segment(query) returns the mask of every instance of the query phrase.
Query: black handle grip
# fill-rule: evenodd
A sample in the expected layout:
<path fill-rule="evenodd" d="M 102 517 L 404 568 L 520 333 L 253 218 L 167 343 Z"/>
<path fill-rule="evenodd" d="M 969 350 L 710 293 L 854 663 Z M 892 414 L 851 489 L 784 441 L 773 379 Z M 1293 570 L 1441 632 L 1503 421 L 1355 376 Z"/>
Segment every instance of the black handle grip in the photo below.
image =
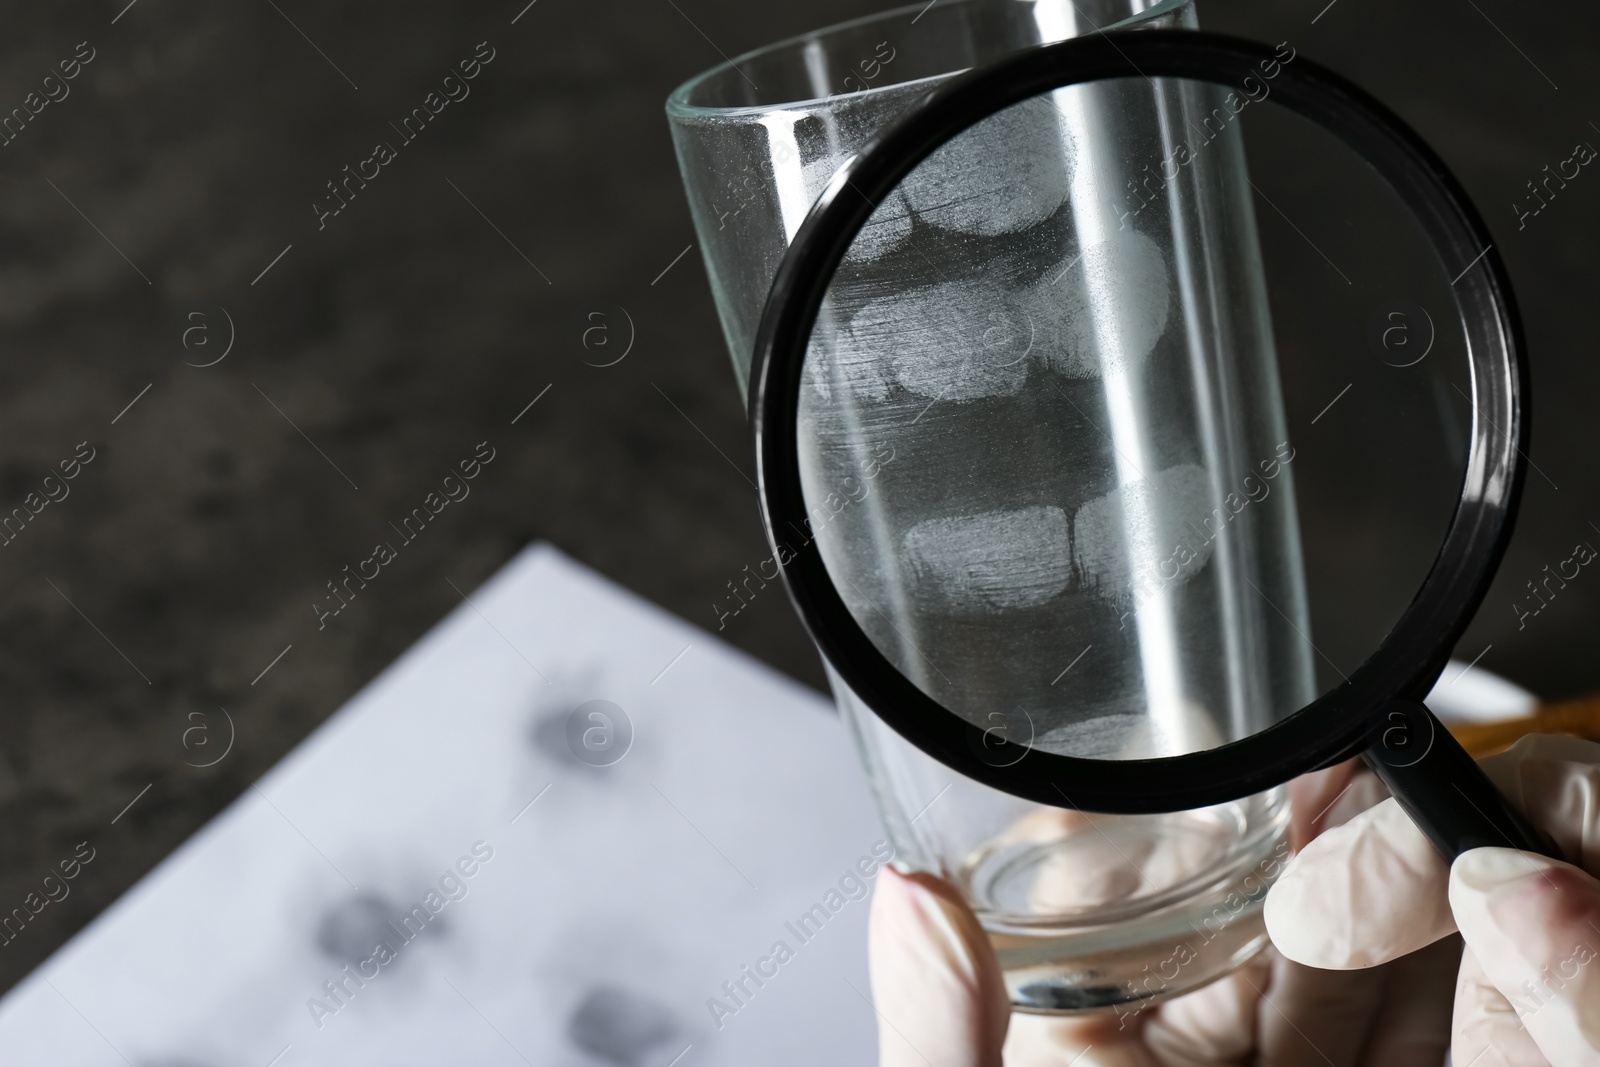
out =
<path fill-rule="evenodd" d="M 1449 862 L 1470 849 L 1487 846 L 1510 847 L 1561 859 L 1553 844 L 1505 799 L 1473 759 L 1425 705 L 1411 701 L 1393 700 L 1380 708 L 1373 725 L 1372 742 L 1363 757 L 1415 823 Z"/>

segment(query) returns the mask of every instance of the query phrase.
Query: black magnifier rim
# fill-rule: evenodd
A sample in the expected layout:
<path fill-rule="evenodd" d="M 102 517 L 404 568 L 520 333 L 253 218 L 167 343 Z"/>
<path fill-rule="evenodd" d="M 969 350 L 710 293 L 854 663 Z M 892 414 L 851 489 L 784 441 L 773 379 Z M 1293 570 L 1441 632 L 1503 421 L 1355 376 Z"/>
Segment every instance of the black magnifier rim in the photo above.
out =
<path fill-rule="evenodd" d="M 1479 213 L 1443 162 L 1399 117 L 1351 82 L 1306 58 L 1281 56 L 1261 43 L 1194 30 L 1133 30 L 1076 38 L 1026 50 L 946 82 L 878 136 L 836 175 L 802 224 L 777 271 L 758 331 L 749 400 L 763 523 L 792 600 L 819 649 L 852 692 L 902 736 L 948 767 L 995 788 L 1043 804 L 1114 813 L 1150 813 L 1202 807 L 1242 798 L 1367 748 L 1376 711 L 1391 698 L 1423 699 L 1484 596 L 1506 544 L 1525 475 L 1527 375 L 1521 329 L 1507 275 Z M 1417 594 L 1376 651 L 1341 685 L 1258 734 L 1211 750 L 1147 760 L 1090 760 L 1031 749 L 986 762 L 971 741 L 977 728 L 918 689 L 877 649 L 839 597 L 813 538 L 795 548 L 782 531 L 801 530 L 807 518 L 795 428 L 804 358 L 823 297 L 841 259 L 877 203 L 913 168 L 951 137 L 1002 108 L 1055 88 L 1110 78 L 1184 78 L 1237 88 L 1269 62 L 1278 62 L 1269 98 L 1321 126 L 1363 157 L 1413 211 L 1447 270 L 1468 346 L 1474 416 L 1461 496 L 1438 554 Z"/>

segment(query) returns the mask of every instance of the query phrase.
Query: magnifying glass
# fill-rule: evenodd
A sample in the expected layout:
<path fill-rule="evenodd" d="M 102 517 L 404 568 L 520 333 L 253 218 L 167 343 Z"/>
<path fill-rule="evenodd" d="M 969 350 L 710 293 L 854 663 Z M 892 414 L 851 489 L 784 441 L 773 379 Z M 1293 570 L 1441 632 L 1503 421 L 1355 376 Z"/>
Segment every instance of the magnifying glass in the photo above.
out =
<path fill-rule="evenodd" d="M 1422 704 L 1483 597 L 1509 536 L 1527 462 L 1527 375 L 1513 293 L 1485 226 L 1457 180 L 1413 131 L 1363 90 L 1292 51 L 1196 31 L 1147 30 L 1082 37 L 1028 50 L 942 85 L 842 169 L 818 199 L 777 271 L 758 333 L 749 400 L 765 528 L 794 604 L 838 680 L 894 730 L 944 765 L 1003 792 L 1055 807 L 1128 814 L 1181 811 L 1235 800 L 1360 753 L 1446 858 L 1482 845 L 1551 851 Z"/>

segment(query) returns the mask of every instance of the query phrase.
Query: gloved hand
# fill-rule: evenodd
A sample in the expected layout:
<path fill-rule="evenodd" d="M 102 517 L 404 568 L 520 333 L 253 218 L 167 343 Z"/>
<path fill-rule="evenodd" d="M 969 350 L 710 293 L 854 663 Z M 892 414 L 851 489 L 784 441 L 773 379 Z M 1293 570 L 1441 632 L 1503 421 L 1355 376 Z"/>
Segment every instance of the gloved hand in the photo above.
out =
<path fill-rule="evenodd" d="M 1450 1032 L 1451 997 L 1460 941 L 1453 937 L 1402 960 L 1363 971 L 1314 970 L 1279 957 L 1270 948 L 1239 971 L 1203 989 L 1133 1013 L 1065 1016 L 1011 1015 L 995 955 L 975 916 L 955 888 L 929 874 L 900 875 L 891 868 L 879 874 L 872 910 L 869 947 L 882 1067 L 1087 1067 L 1167 1067 L 1180 1064 L 1379 1065 L 1434 1067 L 1443 1062 Z M 1346 766 L 1299 779 L 1294 786 L 1296 843 L 1367 808 L 1384 794 L 1375 778 Z"/>
<path fill-rule="evenodd" d="M 1466 942 L 1456 981 L 1452 1054 L 1455 1067 L 1565 1067 L 1600 1063 L 1600 882 L 1593 875 L 1600 871 L 1600 744 L 1565 737 L 1531 736 L 1480 764 L 1509 799 L 1552 838 L 1570 864 L 1508 849 L 1482 848 L 1465 853 L 1448 867 L 1391 798 L 1315 839 L 1291 862 L 1268 896 L 1265 915 L 1273 942 L 1285 957 L 1316 968 L 1366 968 L 1389 963 L 1458 930 Z"/>

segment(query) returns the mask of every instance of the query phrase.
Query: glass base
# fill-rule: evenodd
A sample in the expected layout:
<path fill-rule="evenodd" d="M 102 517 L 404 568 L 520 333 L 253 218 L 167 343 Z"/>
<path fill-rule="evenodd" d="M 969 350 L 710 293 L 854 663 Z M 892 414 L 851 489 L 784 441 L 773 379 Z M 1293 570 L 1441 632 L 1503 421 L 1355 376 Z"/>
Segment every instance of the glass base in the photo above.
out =
<path fill-rule="evenodd" d="M 1157 816 L 1103 816 L 1065 811 L 1038 812 L 974 855 L 962 870 L 962 888 L 973 902 L 996 951 L 1014 1010 L 1059 1014 L 1115 1009 L 1118 1016 L 1135 1015 L 1148 1006 L 1209 984 L 1242 966 L 1268 943 L 1261 911 L 1267 890 L 1289 859 L 1286 805 L 1259 796 L 1219 808 Z"/>

